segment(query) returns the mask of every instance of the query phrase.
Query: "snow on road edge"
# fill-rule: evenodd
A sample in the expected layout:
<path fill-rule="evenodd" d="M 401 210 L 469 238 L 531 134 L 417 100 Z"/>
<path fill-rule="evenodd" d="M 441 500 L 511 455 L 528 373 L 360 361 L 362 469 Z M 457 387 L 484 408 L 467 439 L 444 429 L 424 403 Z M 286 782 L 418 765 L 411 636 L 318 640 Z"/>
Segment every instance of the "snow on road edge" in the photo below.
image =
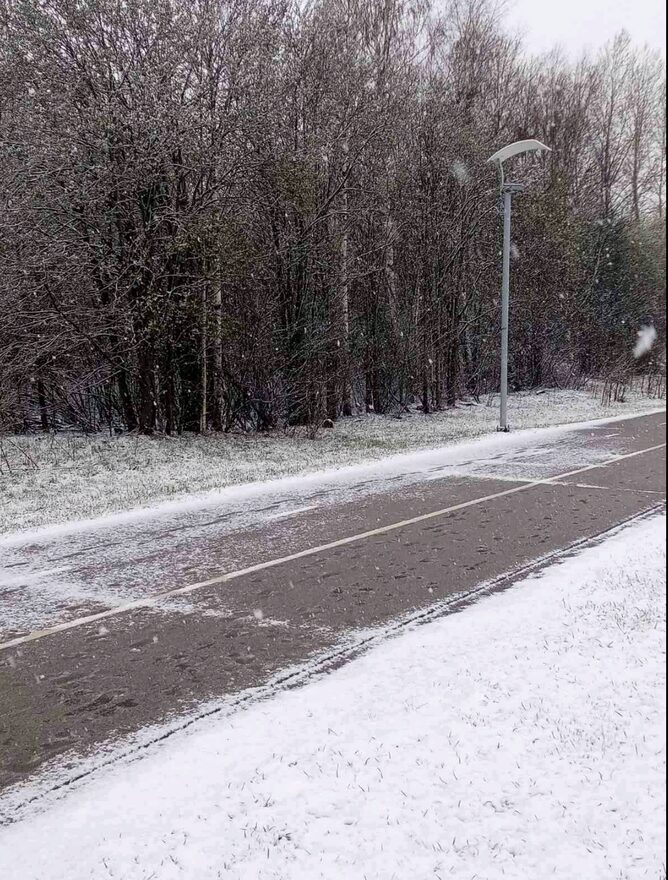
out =
<path fill-rule="evenodd" d="M 212 719 L 163 744 L 142 761 L 109 770 L 44 813 L 0 831 L 0 863 L 6 875 L 53 880 L 121 876 L 129 880 L 224 877 L 233 880 L 317 880 L 407 877 L 566 878 L 658 878 L 665 849 L 665 688 L 665 515 L 625 529 L 605 542 L 465 611 L 398 637 L 320 681 L 223 719 Z"/>
<path fill-rule="evenodd" d="M 87 508 L 76 489 L 70 498 L 65 491 L 62 474 L 53 475 L 52 484 L 42 492 L 43 507 L 22 515 L 27 499 L 19 486 L 15 498 L 8 495 L 0 507 L 0 547 L 72 534 L 81 530 L 90 531 L 144 521 L 159 516 L 192 512 L 225 503 L 243 503 L 262 496 L 268 491 L 301 491 L 306 487 L 329 481 L 343 482 L 404 467 L 423 466 L 434 456 L 455 462 L 464 455 L 492 454 L 529 441 L 548 442 L 573 432 L 665 412 L 665 407 L 647 406 L 637 411 L 631 406 L 622 414 L 578 421 L 568 421 L 563 412 L 556 411 L 557 423 L 549 424 L 544 415 L 538 420 L 535 412 L 518 421 L 517 428 L 511 435 L 479 436 L 491 428 L 487 421 L 469 424 L 467 431 L 442 436 L 422 437 L 421 431 L 415 432 L 419 442 L 405 442 L 410 451 L 388 451 L 384 454 L 377 451 L 339 450 L 340 460 L 313 440 L 308 447 L 309 460 L 302 461 L 297 446 L 286 451 L 285 476 L 271 474 L 269 479 L 263 479 L 266 463 L 259 459 L 253 463 L 253 479 L 244 478 L 223 487 L 188 493 L 179 492 L 171 499 L 152 498 L 150 491 L 144 500 L 128 506 L 126 510 L 109 510 L 96 502 Z M 123 497 L 121 484 L 115 486 L 110 472 L 111 483 L 102 485 L 112 506 Z M 446 413 L 430 415 L 429 420 L 434 425 L 440 420 L 443 426 L 467 415 Z M 48 499 L 58 489 L 58 507 Z M 132 479 L 140 482 L 145 476 L 138 472 Z M 537 427 L 530 426 L 532 418 L 540 423 Z M 280 441 L 272 441 L 272 448 L 278 448 Z M 488 412 L 486 407 L 477 407 L 476 411 Z M 143 438 L 147 443 L 155 445 L 155 440 Z M 217 442 L 212 438 L 206 438 L 205 443 Z M 410 423 L 414 428 L 419 423 L 414 419 Z M 268 448 L 263 440 L 260 450 Z"/>

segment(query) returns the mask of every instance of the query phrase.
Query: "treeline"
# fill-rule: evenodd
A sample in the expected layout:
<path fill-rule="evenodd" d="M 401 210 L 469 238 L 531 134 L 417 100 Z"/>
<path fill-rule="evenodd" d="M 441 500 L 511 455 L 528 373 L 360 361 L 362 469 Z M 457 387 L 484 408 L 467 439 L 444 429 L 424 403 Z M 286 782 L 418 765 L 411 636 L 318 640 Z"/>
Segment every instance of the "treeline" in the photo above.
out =
<path fill-rule="evenodd" d="M 624 33 L 596 56 L 571 63 L 558 53 L 533 59 L 504 27 L 503 14 L 490 0 L 457 0 L 431 10 L 425 0 L 63 0 L 0 0 L 0 431 L 76 426 L 88 430 L 265 430 L 363 411 L 389 412 L 418 401 L 426 413 L 498 387 L 498 310 L 500 227 L 496 173 L 485 161 L 504 142 L 535 136 L 554 148 L 547 158 L 530 157 L 513 170 L 530 186 L 516 201 L 513 242 L 511 378 L 514 388 L 573 383 L 583 376 L 650 368 L 665 339 L 665 69 L 659 57 L 634 47 Z M 644 323 L 656 326 L 660 342 L 636 364 L 631 355 L 636 332 Z"/>

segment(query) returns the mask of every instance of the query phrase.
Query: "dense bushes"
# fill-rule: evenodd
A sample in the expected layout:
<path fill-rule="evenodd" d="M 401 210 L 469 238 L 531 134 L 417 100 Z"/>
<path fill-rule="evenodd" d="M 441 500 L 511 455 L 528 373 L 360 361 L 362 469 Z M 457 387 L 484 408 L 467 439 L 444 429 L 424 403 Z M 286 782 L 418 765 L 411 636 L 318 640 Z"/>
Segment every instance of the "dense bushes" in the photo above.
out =
<path fill-rule="evenodd" d="M 0 430 L 49 429 L 68 424 L 90 430 L 260 430 L 339 417 L 356 409 L 393 410 L 416 398 L 427 412 L 494 388 L 498 380 L 498 247 L 497 181 L 485 160 L 501 143 L 532 135 L 553 145 L 552 156 L 513 169 L 531 185 L 515 203 L 512 378 L 516 387 L 573 382 L 581 375 L 652 368 L 651 355 L 636 363 L 630 357 L 639 326 L 656 324 L 661 352 L 665 337 L 664 145 L 663 65 L 656 57 L 633 50 L 624 34 L 595 59 L 570 65 L 555 55 L 537 61 L 527 56 L 487 0 L 454 0 L 441 15 L 400 0 L 329 0 L 305 6 L 270 0 L 150 0 L 25 0 L 4 5 L 0 43 Z"/>

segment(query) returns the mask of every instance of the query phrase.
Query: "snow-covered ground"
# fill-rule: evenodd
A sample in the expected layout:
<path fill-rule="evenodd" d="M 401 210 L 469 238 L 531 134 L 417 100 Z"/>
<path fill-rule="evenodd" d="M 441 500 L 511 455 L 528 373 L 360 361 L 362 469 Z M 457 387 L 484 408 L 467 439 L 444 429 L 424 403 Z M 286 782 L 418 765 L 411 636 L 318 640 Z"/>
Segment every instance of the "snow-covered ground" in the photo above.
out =
<path fill-rule="evenodd" d="M 323 543 L 323 522 L 340 515 L 341 505 L 368 503 L 371 496 L 405 493 L 436 480 L 440 484 L 439 504 L 445 505 L 459 479 L 523 482 L 551 479 L 560 474 L 604 462 L 627 450 L 619 442 L 616 420 L 629 418 L 625 413 L 608 420 L 517 430 L 505 435 L 494 431 L 484 436 L 431 449 L 399 453 L 376 460 L 265 481 L 239 484 L 82 521 L 74 521 L 0 535 L 0 639 L 53 625 L 81 615 L 82 606 L 98 611 L 145 599 L 148 595 L 203 580 L 212 575 L 245 567 L 249 563 L 248 550 L 243 537 L 261 529 L 265 543 L 276 548 L 275 555 Z M 180 601 L 162 600 L 154 607 L 164 613 L 191 613 L 193 607 L 182 597 Z M 297 530 L 301 537 L 295 546 L 287 535 Z M 223 613 L 219 604 L 210 613 Z"/>
<path fill-rule="evenodd" d="M 447 412 L 425 416 L 416 412 L 401 418 L 365 416 L 340 421 L 332 432 L 323 430 L 315 440 L 281 435 L 265 436 L 110 437 L 71 435 L 0 438 L 0 533 L 40 527 L 47 524 L 80 520 L 243 483 L 266 480 L 381 459 L 394 453 L 439 447 L 493 432 L 498 420 L 497 400 L 477 406 L 462 406 Z M 625 402 L 605 407 L 593 393 L 572 391 L 512 394 L 509 409 L 511 425 L 516 429 L 547 426 L 652 411 L 664 403 L 630 391 Z"/>
<path fill-rule="evenodd" d="M 626 528 L 604 542 L 458 614 L 405 633 L 326 677 L 225 718 L 210 719 L 151 748 L 140 761 L 115 764 L 17 824 L 0 829 L 0 875 L 25 880 L 149 880 L 214 880 L 393 880 L 438 878 L 630 880 L 665 877 L 665 515 Z"/>

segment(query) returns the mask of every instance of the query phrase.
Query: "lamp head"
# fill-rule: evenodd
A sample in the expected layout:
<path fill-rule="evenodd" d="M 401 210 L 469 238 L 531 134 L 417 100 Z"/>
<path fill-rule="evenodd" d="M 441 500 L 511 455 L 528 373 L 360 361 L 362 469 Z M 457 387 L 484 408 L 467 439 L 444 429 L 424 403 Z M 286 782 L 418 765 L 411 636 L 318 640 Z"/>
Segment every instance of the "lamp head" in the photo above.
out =
<path fill-rule="evenodd" d="M 545 152 L 551 152 L 551 148 L 534 139 L 517 141 L 502 148 L 496 152 L 488 159 L 488 163 L 496 163 L 501 164 L 508 159 L 525 152 L 535 152 L 538 154 Z"/>

